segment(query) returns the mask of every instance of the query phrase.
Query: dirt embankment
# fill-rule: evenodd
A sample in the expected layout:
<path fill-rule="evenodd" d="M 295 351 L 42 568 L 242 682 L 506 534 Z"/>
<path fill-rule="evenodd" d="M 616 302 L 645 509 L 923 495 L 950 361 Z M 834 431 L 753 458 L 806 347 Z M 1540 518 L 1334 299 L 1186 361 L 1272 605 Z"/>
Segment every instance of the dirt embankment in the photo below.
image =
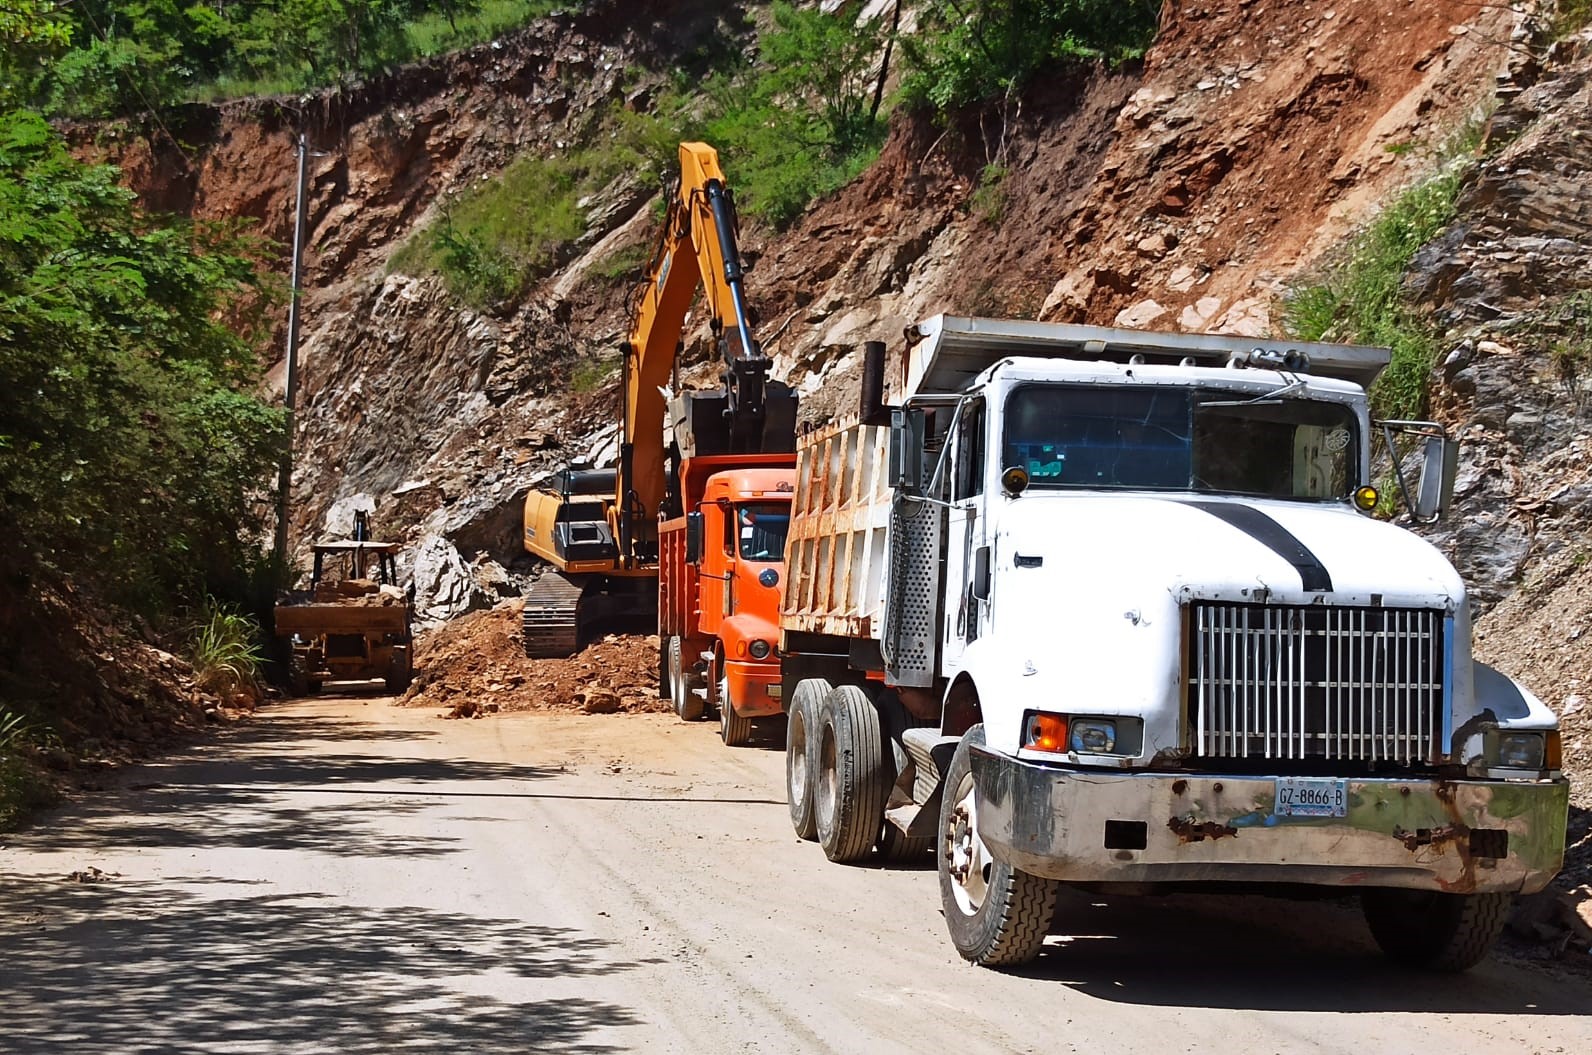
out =
<path fill-rule="evenodd" d="M 505 711 L 568 710 L 592 713 L 668 711 L 668 703 L 657 696 L 658 639 L 654 636 L 612 635 L 590 645 L 569 659 L 531 659 L 524 656 L 520 629 L 523 603 L 510 599 L 489 610 L 472 612 L 420 637 L 416 645 L 416 680 L 400 702 L 407 706 L 444 708 L 447 717 L 468 718 Z"/>

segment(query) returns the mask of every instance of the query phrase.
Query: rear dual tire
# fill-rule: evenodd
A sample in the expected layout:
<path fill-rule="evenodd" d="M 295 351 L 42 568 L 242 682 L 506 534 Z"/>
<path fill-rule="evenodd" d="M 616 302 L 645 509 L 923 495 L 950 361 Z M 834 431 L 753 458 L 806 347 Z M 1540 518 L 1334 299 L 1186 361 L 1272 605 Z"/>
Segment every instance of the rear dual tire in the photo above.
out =
<path fill-rule="evenodd" d="M 684 643 L 679 636 L 670 636 L 665 644 L 665 658 L 669 696 L 675 713 L 682 721 L 696 721 L 703 717 L 706 703 L 692 691 L 700 681 L 694 670 L 684 662 Z"/>
<path fill-rule="evenodd" d="M 890 780 L 880 719 L 874 704 L 860 686 L 842 685 L 828 691 L 819 708 L 814 774 L 816 778 L 813 800 L 818 840 L 829 860 L 848 864 L 864 859 L 879 841 Z"/>
<path fill-rule="evenodd" d="M 817 739 L 814 733 L 818 725 L 820 707 L 833 686 L 825 679 L 803 679 L 794 688 L 788 713 L 786 732 L 786 783 L 787 797 L 793 829 L 800 840 L 813 840 L 817 838 L 817 824 L 815 810 Z"/>

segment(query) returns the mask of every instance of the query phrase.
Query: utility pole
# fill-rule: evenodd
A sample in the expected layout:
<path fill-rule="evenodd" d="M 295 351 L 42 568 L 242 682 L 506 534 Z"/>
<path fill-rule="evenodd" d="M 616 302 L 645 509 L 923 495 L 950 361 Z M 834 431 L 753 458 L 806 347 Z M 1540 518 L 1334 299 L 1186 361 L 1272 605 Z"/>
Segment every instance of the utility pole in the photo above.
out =
<path fill-rule="evenodd" d="M 291 284 L 284 393 L 286 440 L 279 468 L 277 517 L 275 540 L 275 564 L 279 575 L 287 574 L 289 514 L 295 428 L 295 409 L 302 269 L 302 255 L 305 220 L 306 177 L 308 150 L 305 134 L 300 133 L 297 145 L 298 155 L 295 223 L 292 246 Z"/>

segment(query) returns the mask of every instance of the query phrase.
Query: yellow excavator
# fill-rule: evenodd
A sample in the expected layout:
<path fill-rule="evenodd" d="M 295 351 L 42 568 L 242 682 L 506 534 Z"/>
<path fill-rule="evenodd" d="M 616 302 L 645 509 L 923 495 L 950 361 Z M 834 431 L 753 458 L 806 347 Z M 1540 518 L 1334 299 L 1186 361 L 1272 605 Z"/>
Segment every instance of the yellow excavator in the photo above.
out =
<path fill-rule="evenodd" d="M 683 460 L 793 452 L 797 400 L 786 385 L 768 378 L 770 362 L 754 337 L 746 305 L 735 209 L 714 149 L 703 142 L 680 145 L 680 175 L 646 279 L 637 290 L 633 327 L 625 343 L 618 465 L 602 469 L 575 463 L 557 474 L 550 489 L 531 491 L 524 506 L 524 547 L 551 566 L 525 594 L 524 647 L 527 657 L 571 656 L 600 622 L 651 630 L 657 617 L 658 519 L 681 516 L 680 469 Z M 677 382 L 676 367 L 687 313 L 700 286 L 723 363 L 720 390 L 665 395 Z"/>

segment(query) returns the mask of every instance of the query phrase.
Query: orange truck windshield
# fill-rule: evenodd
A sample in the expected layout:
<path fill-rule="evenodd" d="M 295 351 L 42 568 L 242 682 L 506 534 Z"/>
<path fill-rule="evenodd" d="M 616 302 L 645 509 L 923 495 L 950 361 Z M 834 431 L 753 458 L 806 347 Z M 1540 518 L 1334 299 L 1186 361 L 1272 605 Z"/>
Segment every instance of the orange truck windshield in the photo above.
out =
<path fill-rule="evenodd" d="M 738 506 L 736 512 L 740 556 L 743 560 L 762 562 L 782 562 L 789 521 L 789 502 L 771 503 L 751 503 Z"/>

